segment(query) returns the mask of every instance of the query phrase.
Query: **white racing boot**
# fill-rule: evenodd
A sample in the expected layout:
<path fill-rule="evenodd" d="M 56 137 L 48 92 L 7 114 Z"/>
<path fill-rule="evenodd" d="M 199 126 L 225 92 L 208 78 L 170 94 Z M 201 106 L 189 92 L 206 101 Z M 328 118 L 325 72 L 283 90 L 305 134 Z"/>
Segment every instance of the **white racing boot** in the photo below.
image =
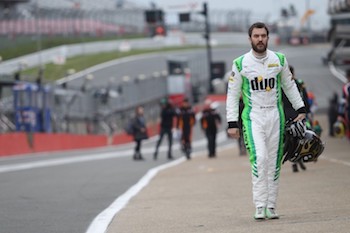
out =
<path fill-rule="evenodd" d="M 266 208 L 265 214 L 267 219 L 279 219 L 279 217 L 277 213 L 276 213 L 274 208 Z"/>
<path fill-rule="evenodd" d="M 255 209 L 257 210 L 256 211 L 254 217 L 255 220 L 264 220 L 265 218 L 265 208 L 263 207 L 259 207 Z"/>

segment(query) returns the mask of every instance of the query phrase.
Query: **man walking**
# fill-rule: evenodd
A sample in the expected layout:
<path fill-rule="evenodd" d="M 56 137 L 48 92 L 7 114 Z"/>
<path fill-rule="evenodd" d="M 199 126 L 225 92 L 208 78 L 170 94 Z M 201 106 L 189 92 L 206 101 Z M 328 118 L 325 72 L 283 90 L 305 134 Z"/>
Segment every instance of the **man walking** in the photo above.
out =
<path fill-rule="evenodd" d="M 304 126 L 302 121 L 305 117 L 305 107 L 302 99 L 290 72 L 287 61 L 284 55 L 267 49 L 269 37 L 269 31 L 267 27 L 264 23 L 259 22 L 253 24 L 249 29 L 249 39 L 252 49 L 247 53 L 239 57 L 233 61 L 232 72 L 228 85 L 226 109 L 227 111 L 228 135 L 235 138 L 239 137 L 238 121 L 239 109 L 239 99 L 242 94 L 244 104 L 244 108 L 242 113 L 243 133 L 250 159 L 252 172 L 253 194 L 253 199 L 256 209 L 254 218 L 258 220 L 262 220 L 266 218 L 273 219 L 280 218 L 275 211 L 278 192 L 278 188 L 281 165 L 281 161 L 283 154 L 283 139 L 285 120 L 282 101 L 282 88 L 294 108 L 298 112 L 298 116 L 294 120 L 300 129 L 299 133 L 303 134 Z"/>
<path fill-rule="evenodd" d="M 157 142 L 156 147 L 154 154 L 154 160 L 156 160 L 157 159 L 158 151 L 160 145 L 165 134 L 168 138 L 168 160 L 173 159 L 172 154 L 172 133 L 174 118 L 176 117 L 176 113 L 175 109 L 169 101 L 165 98 L 161 100 L 161 109 L 162 107 L 161 114 L 160 133 L 159 138 Z"/>
<path fill-rule="evenodd" d="M 192 139 L 192 129 L 196 122 L 195 114 L 190 104 L 188 98 L 184 99 L 182 105 L 179 110 L 177 124 L 177 129 L 181 130 L 181 140 L 182 150 L 188 160 L 192 159 L 191 158 L 192 146 L 191 147 Z"/>
<path fill-rule="evenodd" d="M 200 120 L 201 123 L 201 127 L 207 139 L 208 145 L 208 157 L 211 158 L 215 158 L 216 156 L 216 138 L 218 129 L 221 123 L 221 118 L 218 112 L 211 106 L 212 103 L 209 99 L 205 101 L 204 108 L 202 112 L 202 116 Z"/>
<path fill-rule="evenodd" d="M 134 138 L 135 144 L 135 152 L 133 158 L 135 160 L 144 160 L 144 159 L 141 153 L 142 140 L 148 139 L 148 134 L 146 125 L 146 121 L 144 115 L 144 109 L 142 106 L 138 106 L 135 110 L 135 117 L 131 120 L 132 134 Z"/>

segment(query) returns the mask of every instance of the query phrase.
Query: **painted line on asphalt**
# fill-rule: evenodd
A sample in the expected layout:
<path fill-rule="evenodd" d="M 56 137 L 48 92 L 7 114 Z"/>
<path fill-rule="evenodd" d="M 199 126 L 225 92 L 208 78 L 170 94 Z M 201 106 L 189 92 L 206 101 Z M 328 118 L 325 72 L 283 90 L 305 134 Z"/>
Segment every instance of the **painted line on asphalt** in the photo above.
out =
<path fill-rule="evenodd" d="M 14 172 L 17 171 L 27 170 L 39 168 L 50 167 L 70 164 L 100 160 L 113 158 L 130 156 L 131 155 L 133 151 L 131 150 L 125 150 L 127 151 L 117 152 L 112 152 L 96 154 L 93 155 L 79 156 L 67 158 L 53 159 L 42 161 L 30 162 L 14 164 L 4 165 L 0 166 L 0 173 Z"/>
<path fill-rule="evenodd" d="M 120 64 L 137 60 L 140 60 L 144 59 L 149 58 L 159 57 L 159 53 L 150 53 L 146 54 L 143 54 L 131 56 L 123 58 L 116 59 L 111 61 L 105 62 L 91 67 L 76 73 L 68 76 L 64 78 L 57 80 L 56 83 L 60 85 L 61 84 L 67 82 L 72 81 L 76 79 L 81 78 L 88 74 L 113 66 Z"/>
<path fill-rule="evenodd" d="M 347 82 L 347 80 L 345 76 L 345 74 L 344 74 L 337 69 L 336 68 L 333 62 L 329 62 L 328 65 L 331 72 L 334 76 L 342 82 L 345 83 Z"/>
<path fill-rule="evenodd" d="M 0 166 L 0 173 L 14 172 L 18 171 L 34 169 L 47 167 L 51 167 L 70 164 L 86 162 L 116 158 L 126 157 L 130 157 L 134 153 L 134 149 L 126 149 L 128 150 L 99 153 L 92 154 L 88 155 L 71 157 L 67 158 L 49 159 L 44 161 L 40 161 L 20 163 L 3 165 Z M 193 148 L 198 148 L 203 146 L 207 143 L 205 138 L 201 139 L 193 142 Z M 217 137 L 218 143 L 222 142 L 226 140 L 226 132 L 220 132 Z M 153 154 L 155 149 L 149 147 L 142 150 L 144 154 Z M 173 149 L 180 149 L 180 144 L 173 145 Z M 166 151 L 166 146 L 162 146 L 159 151 Z"/>
<path fill-rule="evenodd" d="M 330 162 L 331 162 L 347 166 L 350 166 L 350 162 L 348 162 L 332 158 L 322 157 L 320 157 L 321 159 L 326 160 Z"/>
<path fill-rule="evenodd" d="M 130 188 L 123 194 L 116 199 L 113 203 L 99 214 L 95 218 L 87 229 L 86 233 L 105 233 L 108 227 L 117 213 L 126 206 L 129 201 L 135 196 L 145 187 L 146 187 L 153 178 L 159 172 L 163 170 L 177 165 L 185 161 L 184 156 L 174 161 L 154 168 L 150 170 L 134 185 Z"/>
<path fill-rule="evenodd" d="M 95 218 L 87 229 L 86 233 L 106 233 L 109 225 L 110 225 L 115 215 L 119 212 L 128 204 L 130 200 L 138 194 L 143 188 L 147 186 L 150 182 L 160 171 L 173 167 L 182 163 L 187 160 L 183 157 L 176 160 L 159 166 L 151 169 L 134 185 L 130 188 L 123 194 L 116 199 L 113 203 L 99 214 Z M 233 147 L 237 145 L 230 144 L 225 146 L 218 148 L 218 151 L 222 151 Z M 192 154 L 193 158 L 202 155 L 207 150 L 203 150 Z"/>

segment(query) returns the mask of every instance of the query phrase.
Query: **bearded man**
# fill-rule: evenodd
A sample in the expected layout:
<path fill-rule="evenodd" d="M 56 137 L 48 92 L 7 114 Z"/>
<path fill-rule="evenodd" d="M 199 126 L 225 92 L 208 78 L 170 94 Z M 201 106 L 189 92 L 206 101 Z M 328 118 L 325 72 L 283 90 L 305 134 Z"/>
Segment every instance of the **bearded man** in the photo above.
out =
<path fill-rule="evenodd" d="M 265 23 L 257 22 L 250 27 L 248 33 L 252 49 L 247 53 L 239 57 L 233 61 L 232 72 L 228 85 L 226 106 L 228 127 L 227 133 L 230 137 L 237 138 L 240 136 L 238 125 L 239 107 L 239 100 L 241 95 L 244 103 L 244 108 L 242 114 L 243 134 L 250 160 L 252 173 L 253 193 L 253 200 L 256 208 L 254 217 L 256 220 L 271 219 L 278 219 L 279 217 L 275 210 L 278 191 L 281 162 L 283 154 L 283 146 L 285 119 L 283 110 L 282 95 L 282 89 L 298 114 L 294 121 L 302 123 L 306 112 L 304 104 L 288 66 L 288 62 L 283 54 L 268 50 L 269 31 Z"/>

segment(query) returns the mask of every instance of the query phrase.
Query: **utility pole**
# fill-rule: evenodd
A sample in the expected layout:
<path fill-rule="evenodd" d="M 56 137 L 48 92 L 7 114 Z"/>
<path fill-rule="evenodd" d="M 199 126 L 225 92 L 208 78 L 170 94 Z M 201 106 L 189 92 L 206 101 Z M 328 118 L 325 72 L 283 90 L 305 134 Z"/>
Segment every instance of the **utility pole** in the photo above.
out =
<path fill-rule="evenodd" d="M 38 60 L 40 69 L 44 68 L 43 67 L 42 60 L 42 56 L 41 52 L 42 48 L 42 38 L 41 29 L 39 23 L 40 19 L 41 21 L 40 14 L 40 10 L 38 0 L 36 0 L 35 5 L 35 11 L 36 29 L 36 40 L 37 44 Z"/>
<path fill-rule="evenodd" d="M 309 16 L 307 19 L 307 33 L 310 38 L 311 35 L 311 21 Z M 306 0 L 306 11 L 307 13 L 310 9 L 310 0 Z"/>
<path fill-rule="evenodd" d="M 209 78 L 208 92 L 211 93 L 214 91 L 212 84 L 213 75 L 212 72 L 212 65 L 213 67 L 212 60 L 212 54 L 210 40 L 210 30 L 208 5 L 205 1 L 203 4 L 203 10 L 195 13 L 204 15 L 205 21 L 205 29 L 203 37 L 205 38 L 206 42 L 207 57 L 208 65 L 208 80 Z M 179 14 L 179 18 L 180 22 L 189 22 L 190 20 L 190 13 L 188 12 L 186 13 L 181 13 Z"/>
<path fill-rule="evenodd" d="M 208 68 L 209 74 L 208 72 L 209 78 L 209 93 L 211 93 L 213 92 L 212 79 L 212 54 L 210 40 L 210 28 L 208 10 L 208 6 L 206 2 L 204 3 L 203 4 L 203 11 L 200 13 L 204 15 L 205 19 L 205 32 L 204 37 L 206 40 L 207 57 L 208 63 Z"/>

